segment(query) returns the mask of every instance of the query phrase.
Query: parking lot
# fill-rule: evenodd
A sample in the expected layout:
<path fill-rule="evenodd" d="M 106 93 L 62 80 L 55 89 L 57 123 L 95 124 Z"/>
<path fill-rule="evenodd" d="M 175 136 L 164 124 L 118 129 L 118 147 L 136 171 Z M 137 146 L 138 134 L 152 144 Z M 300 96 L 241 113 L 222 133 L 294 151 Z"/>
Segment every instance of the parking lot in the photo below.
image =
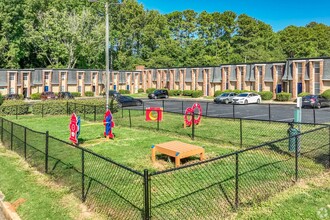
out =
<path fill-rule="evenodd" d="M 140 109 L 150 107 L 163 107 L 166 112 L 184 113 L 186 108 L 190 107 L 195 103 L 199 103 L 202 108 L 202 114 L 212 117 L 235 118 L 255 119 L 259 120 L 263 120 L 284 121 L 289 122 L 293 121 L 294 117 L 294 111 L 296 108 L 296 106 L 292 104 L 254 104 L 244 105 L 220 104 L 216 104 L 211 101 L 197 100 L 177 100 L 169 99 L 155 100 L 143 99 L 143 106 L 135 107 L 130 108 L 136 109 Z M 302 122 L 307 123 L 329 123 L 330 121 L 330 108 L 313 109 L 309 108 L 310 109 L 302 109 Z"/>

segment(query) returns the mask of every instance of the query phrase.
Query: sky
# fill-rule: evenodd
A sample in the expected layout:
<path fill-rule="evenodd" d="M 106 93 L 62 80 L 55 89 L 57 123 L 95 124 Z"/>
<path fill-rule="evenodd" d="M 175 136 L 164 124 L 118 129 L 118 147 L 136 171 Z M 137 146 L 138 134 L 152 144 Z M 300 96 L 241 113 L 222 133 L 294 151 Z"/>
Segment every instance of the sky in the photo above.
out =
<path fill-rule="evenodd" d="M 313 21 L 325 24 L 330 26 L 330 0 L 274 0 L 270 1 L 266 0 L 138 0 L 139 3 L 143 4 L 145 9 L 152 10 L 156 10 L 163 14 L 166 14 L 175 11 L 181 11 L 190 9 L 199 13 L 203 11 L 206 11 L 210 13 L 215 12 L 234 11 L 237 15 L 246 14 L 249 16 L 262 21 L 272 26 L 274 31 L 279 31 L 290 25 L 303 26 Z"/>

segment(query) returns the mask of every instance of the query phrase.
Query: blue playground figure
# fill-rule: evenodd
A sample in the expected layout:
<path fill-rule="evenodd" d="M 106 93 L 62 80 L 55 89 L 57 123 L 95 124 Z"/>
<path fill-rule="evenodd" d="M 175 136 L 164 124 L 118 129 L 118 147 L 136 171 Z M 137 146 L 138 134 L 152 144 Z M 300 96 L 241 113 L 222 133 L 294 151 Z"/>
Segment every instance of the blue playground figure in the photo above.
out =
<path fill-rule="evenodd" d="M 298 129 L 294 128 L 294 123 L 289 123 L 289 127 L 290 126 L 287 132 L 289 136 L 289 151 L 291 152 L 295 152 L 297 147 L 298 155 L 300 152 L 300 131 Z"/>

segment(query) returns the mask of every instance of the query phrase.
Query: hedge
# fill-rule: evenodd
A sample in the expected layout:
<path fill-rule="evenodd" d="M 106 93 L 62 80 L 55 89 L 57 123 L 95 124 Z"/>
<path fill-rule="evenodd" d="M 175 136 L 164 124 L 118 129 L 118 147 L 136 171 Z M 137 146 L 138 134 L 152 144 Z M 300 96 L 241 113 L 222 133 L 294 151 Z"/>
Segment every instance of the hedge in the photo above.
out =
<path fill-rule="evenodd" d="M 182 95 L 185 96 L 192 96 L 192 94 L 194 90 L 183 90 Z"/>
<path fill-rule="evenodd" d="M 138 93 L 144 93 L 144 89 L 143 88 L 139 88 L 138 91 Z"/>
<path fill-rule="evenodd" d="M 149 94 L 153 93 L 156 89 L 157 88 L 148 88 L 146 91 L 147 94 Z"/>
<path fill-rule="evenodd" d="M 289 101 L 291 98 L 291 93 L 283 92 L 279 93 L 276 95 L 276 100 L 279 101 Z"/>
<path fill-rule="evenodd" d="M 31 94 L 31 99 L 34 100 L 40 100 L 41 98 L 41 93 L 33 93 L 35 94 Z"/>
<path fill-rule="evenodd" d="M 273 93 L 269 91 L 261 91 L 263 92 L 259 92 L 257 93 L 261 96 L 262 100 L 271 100 L 273 96 Z"/>
<path fill-rule="evenodd" d="M 0 107 L 3 103 L 4 98 L 1 93 L 0 94 Z"/>
<path fill-rule="evenodd" d="M 311 94 L 308 92 L 301 92 L 303 93 L 299 93 L 298 96 L 299 97 L 303 97 Z"/>
<path fill-rule="evenodd" d="M 79 92 L 71 92 L 72 96 L 75 97 L 81 97 L 81 93 Z"/>
<path fill-rule="evenodd" d="M 327 99 L 330 99 L 330 89 L 326 90 L 321 94 L 321 95 Z"/>
<path fill-rule="evenodd" d="M 195 98 L 202 97 L 203 95 L 203 91 L 201 90 L 196 90 L 192 92 L 192 97 Z"/>
<path fill-rule="evenodd" d="M 127 90 L 120 89 L 119 92 L 121 94 L 130 94 L 130 92 L 131 91 Z"/>
<path fill-rule="evenodd" d="M 180 90 L 168 90 L 169 97 L 170 96 L 180 96 L 182 93 L 182 91 Z"/>
<path fill-rule="evenodd" d="M 93 97 L 94 96 L 94 92 L 90 91 L 86 91 L 85 94 L 85 96 L 89 97 Z"/>
<path fill-rule="evenodd" d="M 28 114 L 29 112 L 29 105 L 24 102 L 25 101 L 10 100 L 6 100 L 0 107 L 0 114 L 7 115 L 13 115 L 17 114 L 19 115 Z M 17 113 L 16 111 L 17 109 Z"/>

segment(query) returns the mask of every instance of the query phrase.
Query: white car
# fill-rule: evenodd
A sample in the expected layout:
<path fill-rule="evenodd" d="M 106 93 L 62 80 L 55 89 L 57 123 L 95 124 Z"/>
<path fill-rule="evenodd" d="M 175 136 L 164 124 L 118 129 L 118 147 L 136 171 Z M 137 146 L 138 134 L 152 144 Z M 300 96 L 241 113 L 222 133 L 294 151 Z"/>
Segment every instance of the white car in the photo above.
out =
<path fill-rule="evenodd" d="M 259 104 L 261 101 L 261 96 L 255 93 L 245 92 L 247 93 L 242 93 L 238 95 L 234 98 L 233 99 L 233 104 L 246 104 L 255 103 Z"/>

